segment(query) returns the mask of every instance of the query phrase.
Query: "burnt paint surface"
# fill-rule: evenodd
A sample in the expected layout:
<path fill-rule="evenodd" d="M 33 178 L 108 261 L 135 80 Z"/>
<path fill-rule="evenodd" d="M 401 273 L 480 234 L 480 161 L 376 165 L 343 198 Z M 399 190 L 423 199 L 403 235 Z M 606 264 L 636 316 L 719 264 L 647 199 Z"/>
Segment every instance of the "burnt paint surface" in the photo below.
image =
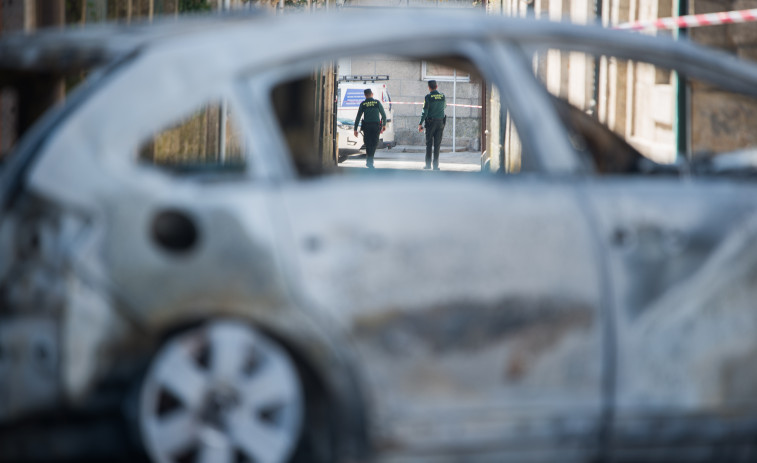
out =
<path fill-rule="evenodd" d="M 755 189 L 750 184 L 713 179 L 686 180 L 670 179 L 622 179 L 594 184 L 591 196 L 597 209 L 601 231 L 608 240 L 608 259 L 616 295 L 617 344 L 618 348 L 616 406 L 613 436 L 618 461 L 690 462 L 705 461 L 752 461 L 756 454 L 753 437 L 757 429 L 757 383 L 754 372 L 757 343 L 757 312 L 753 309 L 757 294 L 757 238 Z"/>
<path fill-rule="evenodd" d="M 355 321 L 355 335 L 364 343 L 370 343 L 383 350 L 389 355 L 402 356 L 402 340 L 410 338 L 422 343 L 432 353 L 442 355 L 452 352 L 476 351 L 507 338 L 523 337 L 531 339 L 524 343 L 524 350 L 536 354 L 553 346 L 560 340 L 560 332 L 580 326 L 587 327 L 591 325 L 594 310 L 573 305 L 569 302 L 544 301 L 514 298 L 483 305 L 476 300 L 455 302 L 430 308 L 419 312 L 406 312 L 396 309 L 372 316 L 358 317 Z"/>
<path fill-rule="evenodd" d="M 285 193 L 303 276 L 302 292 L 349 329 L 371 403 L 373 436 L 382 450 L 403 452 L 430 451 L 436 455 L 472 447 L 537 449 L 544 438 L 556 443 L 554 448 L 567 452 L 566 461 L 580 461 L 595 447 L 601 400 L 602 319 L 599 307 L 598 275 L 590 236 L 570 186 L 529 181 L 504 183 L 475 178 L 423 178 L 400 176 L 393 178 L 349 179 L 309 182 Z M 324 198 L 348 195 L 359 199 L 329 210 L 315 206 Z"/>

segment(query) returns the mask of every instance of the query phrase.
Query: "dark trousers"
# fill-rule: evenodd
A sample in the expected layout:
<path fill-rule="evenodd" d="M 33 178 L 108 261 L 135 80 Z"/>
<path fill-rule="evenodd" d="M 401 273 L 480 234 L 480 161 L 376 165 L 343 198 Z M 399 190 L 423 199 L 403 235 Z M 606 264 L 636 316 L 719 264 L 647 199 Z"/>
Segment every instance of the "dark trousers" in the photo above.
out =
<path fill-rule="evenodd" d="M 374 159 L 374 155 L 378 145 L 381 128 L 381 124 L 378 122 L 372 123 L 368 122 L 364 122 L 362 126 L 364 142 L 366 149 L 366 166 L 373 166 Z"/>
<path fill-rule="evenodd" d="M 425 123 L 426 137 L 426 150 L 425 163 L 427 167 L 431 166 L 432 154 L 432 147 L 433 149 L 433 167 L 438 169 L 440 149 L 443 132 L 445 125 L 443 119 L 426 119 Z"/>

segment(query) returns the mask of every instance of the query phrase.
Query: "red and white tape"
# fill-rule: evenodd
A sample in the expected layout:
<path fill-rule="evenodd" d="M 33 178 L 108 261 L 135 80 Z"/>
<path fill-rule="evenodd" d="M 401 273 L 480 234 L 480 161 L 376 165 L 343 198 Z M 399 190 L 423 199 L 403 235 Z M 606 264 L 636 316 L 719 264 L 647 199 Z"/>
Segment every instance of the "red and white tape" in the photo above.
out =
<path fill-rule="evenodd" d="M 613 28 L 615 29 L 641 31 L 650 29 L 657 30 L 667 30 L 679 28 L 688 28 L 750 22 L 757 21 L 757 9 L 750 9 L 746 10 L 741 10 L 715 13 L 691 15 L 676 17 L 661 18 L 654 20 L 638 21 L 621 24 Z"/>
<path fill-rule="evenodd" d="M 469 108 L 482 109 L 482 105 L 475 105 L 453 104 L 448 104 L 445 106 L 451 106 Z M 402 104 L 411 105 L 422 105 L 425 103 L 423 102 L 398 102 L 392 101 L 390 102 L 383 102 L 386 104 L 395 104 L 404 105 Z"/>

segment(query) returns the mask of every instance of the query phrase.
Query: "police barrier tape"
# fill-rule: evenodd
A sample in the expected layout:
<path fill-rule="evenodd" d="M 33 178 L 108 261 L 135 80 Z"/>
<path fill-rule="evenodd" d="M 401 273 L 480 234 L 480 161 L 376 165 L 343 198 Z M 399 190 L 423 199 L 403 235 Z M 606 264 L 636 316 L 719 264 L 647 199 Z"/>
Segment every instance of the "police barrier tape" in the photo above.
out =
<path fill-rule="evenodd" d="M 715 13 L 690 15 L 675 17 L 661 18 L 653 20 L 638 21 L 621 24 L 614 27 L 614 29 L 639 31 L 643 30 L 652 29 L 658 30 L 662 29 L 691 28 L 705 26 L 709 26 L 757 21 L 757 9 L 748 9 Z"/>
<path fill-rule="evenodd" d="M 396 104 L 403 105 L 401 104 L 412 105 L 422 105 L 425 103 L 423 102 L 399 102 L 391 101 L 389 102 L 384 102 L 384 104 L 392 104 L 392 105 Z M 446 106 L 450 107 L 450 106 L 470 108 L 482 109 L 482 105 L 474 105 L 454 104 L 447 104 Z"/>

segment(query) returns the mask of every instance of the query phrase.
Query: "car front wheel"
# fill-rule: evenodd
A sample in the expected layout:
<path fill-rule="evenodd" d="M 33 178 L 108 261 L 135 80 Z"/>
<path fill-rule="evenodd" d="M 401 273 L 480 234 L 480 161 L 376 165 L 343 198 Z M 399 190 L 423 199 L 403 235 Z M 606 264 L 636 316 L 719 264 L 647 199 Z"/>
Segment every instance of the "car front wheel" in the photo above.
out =
<path fill-rule="evenodd" d="M 288 461 L 298 443 L 304 415 L 303 390 L 296 366 L 290 355 L 277 341 L 245 323 L 224 320 L 211 322 L 176 335 L 163 344 L 149 367 L 140 390 L 138 423 L 142 440 L 148 455 L 156 463 L 212 462 L 223 463 L 247 462 L 256 463 L 282 463 Z"/>

